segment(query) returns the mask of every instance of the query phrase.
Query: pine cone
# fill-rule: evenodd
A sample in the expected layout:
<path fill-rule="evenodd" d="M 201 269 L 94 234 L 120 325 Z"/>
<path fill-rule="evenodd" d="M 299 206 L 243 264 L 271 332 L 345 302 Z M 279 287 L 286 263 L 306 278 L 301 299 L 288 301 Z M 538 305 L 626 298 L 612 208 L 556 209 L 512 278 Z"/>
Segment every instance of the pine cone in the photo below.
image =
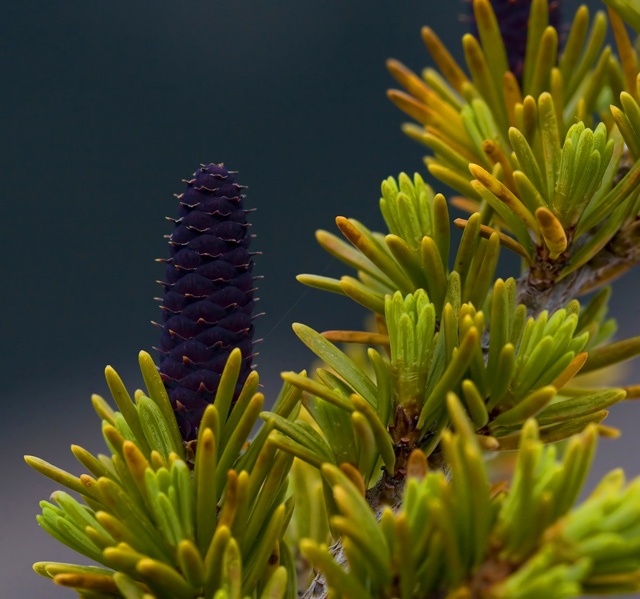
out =
<path fill-rule="evenodd" d="M 528 23 L 532 0 L 491 0 L 491 5 L 498 21 L 498 25 L 503 38 L 511 70 L 520 82 L 522 81 L 523 69 L 526 50 Z M 560 6 L 561 0 L 551 1 L 549 3 L 549 25 L 554 27 L 558 32 L 558 34 L 562 34 L 560 22 L 561 22 Z M 479 36 L 473 12 L 471 9 L 472 33 L 477 39 Z"/>
<path fill-rule="evenodd" d="M 171 219 L 177 227 L 169 237 L 171 259 L 161 261 L 167 264 L 162 307 L 164 314 L 163 332 L 160 341 L 160 371 L 177 418 L 181 433 L 185 442 L 195 439 L 200 420 L 207 405 L 213 402 L 224 367 L 231 350 L 238 347 L 244 358 L 236 390 L 236 397 L 250 372 L 253 355 L 253 332 L 254 284 L 252 252 L 248 250 L 251 240 L 241 190 L 245 187 L 235 183 L 235 176 L 222 165 L 209 164 L 201 167 L 187 183 L 187 190 L 181 195 L 177 219 Z"/>

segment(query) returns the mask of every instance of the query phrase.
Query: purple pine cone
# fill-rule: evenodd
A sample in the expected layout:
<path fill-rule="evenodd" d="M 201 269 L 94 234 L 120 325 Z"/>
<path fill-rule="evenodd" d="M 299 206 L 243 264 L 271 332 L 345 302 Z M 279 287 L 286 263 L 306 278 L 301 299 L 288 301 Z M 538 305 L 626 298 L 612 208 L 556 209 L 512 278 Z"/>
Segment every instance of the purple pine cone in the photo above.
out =
<path fill-rule="evenodd" d="M 167 264 L 162 307 L 164 314 L 163 332 L 158 350 L 160 354 L 160 370 L 184 440 L 188 442 L 196 438 L 199 424 L 206 406 L 213 402 L 220 378 L 230 352 L 237 347 L 244 357 L 236 391 L 236 398 L 250 372 L 253 355 L 253 333 L 254 283 L 252 253 L 248 250 L 251 239 L 241 192 L 244 186 L 236 184 L 234 174 L 221 165 L 210 164 L 201 167 L 187 183 L 187 190 L 179 197 L 178 219 L 171 219 L 175 224 L 175 229 L 169 239 L 171 258 L 163 261 Z"/>
<path fill-rule="evenodd" d="M 502 34 L 511 70 L 521 82 L 526 49 L 528 21 L 532 0 L 491 0 L 491 4 Z M 559 5 L 561 0 L 550 0 L 549 5 L 549 25 L 553 26 L 560 34 L 560 14 Z M 473 36 L 478 37 L 477 28 L 472 9 L 471 14 Z"/>

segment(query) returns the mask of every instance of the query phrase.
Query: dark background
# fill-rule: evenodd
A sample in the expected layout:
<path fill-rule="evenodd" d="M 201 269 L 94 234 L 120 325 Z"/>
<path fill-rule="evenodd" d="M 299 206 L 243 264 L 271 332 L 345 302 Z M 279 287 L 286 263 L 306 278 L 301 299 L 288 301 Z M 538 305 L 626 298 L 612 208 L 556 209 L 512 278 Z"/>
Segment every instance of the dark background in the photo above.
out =
<path fill-rule="evenodd" d="M 392 55 L 418 70 L 429 62 L 419 35 L 420 26 L 429 23 L 460 58 L 460 37 L 468 28 L 458 17 L 467 10 L 463 2 L 282 1 L 278 2 L 194 0 L 185 1 L 23 2 L 1 8 L 0 37 L 3 59 L 0 123 L 0 170 L 2 174 L 2 357 L 0 577 L 3 598 L 72 597 L 71 593 L 30 572 L 33 560 L 74 561 L 75 557 L 36 526 L 37 504 L 57 486 L 29 469 L 21 459 L 28 452 L 80 473 L 68 447 L 72 442 L 102 452 L 99 424 L 89 402 L 90 393 L 108 394 L 101 371 L 112 363 L 132 390 L 140 385 L 136 353 L 154 346 L 158 332 L 148 321 L 161 318 L 153 296 L 161 293 L 162 267 L 153 261 L 169 253 L 163 236 L 172 229 L 163 216 L 176 214 L 175 194 L 201 162 L 222 161 L 249 187 L 247 204 L 259 209 L 252 217 L 256 250 L 262 251 L 255 272 L 261 275 L 258 336 L 264 338 L 257 361 L 268 398 L 273 398 L 279 387 L 279 371 L 304 368 L 312 357 L 291 332 L 290 322 L 302 321 L 318 329 L 356 327 L 365 312 L 348 300 L 303 287 L 294 280 L 300 271 L 336 275 L 346 271 L 317 247 L 313 234 L 316 228 L 335 230 L 334 215 L 355 216 L 377 229 L 383 224 L 377 209 L 380 180 L 403 170 L 424 172 L 421 148 L 403 136 L 398 127 L 404 119 L 384 96 L 392 81 L 383 64 Z M 597 461 L 598 474 L 622 464 L 632 476 L 638 474 L 636 431 L 640 406 L 631 403 L 615 407 L 609 422 L 625 429 L 622 440 L 603 442 Z M 636 272 L 617 284 L 612 307 L 627 335 L 638 334 Z M 515 274 L 516 264 L 504 262 L 501 274 Z"/>

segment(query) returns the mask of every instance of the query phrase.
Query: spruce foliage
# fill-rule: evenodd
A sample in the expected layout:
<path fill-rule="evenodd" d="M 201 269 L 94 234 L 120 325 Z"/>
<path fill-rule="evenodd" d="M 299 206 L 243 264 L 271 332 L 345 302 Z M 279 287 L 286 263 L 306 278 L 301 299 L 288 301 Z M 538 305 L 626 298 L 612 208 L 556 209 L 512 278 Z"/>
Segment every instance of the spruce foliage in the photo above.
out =
<path fill-rule="evenodd" d="M 640 9 L 636 1 L 606 0 L 608 14 L 578 8 L 564 44 L 560 44 L 558 6 L 545 0 L 509 2 L 473 0 L 475 34 L 463 37 L 465 71 L 429 27 L 421 34 L 435 65 L 418 76 L 393 59 L 387 66 L 405 91 L 390 90 L 389 97 L 416 122 L 403 126 L 404 132 L 430 149 L 424 163 L 435 180 L 455 191 L 448 203 L 470 215 L 451 222 L 447 200 L 417 173 L 384 179 L 379 204 L 387 231 L 376 233 L 355 218 L 336 218 L 340 235 L 319 229 L 316 241 L 351 271 L 339 279 L 304 273 L 298 279 L 308 286 L 342 295 L 364 307 L 370 316 L 366 327 L 319 332 L 301 323 L 293 331 L 316 358 L 312 372 L 283 372 L 284 387 L 268 412 L 250 361 L 253 278 L 246 218 L 233 174 L 219 165 L 202 166 L 181 202 L 167 278 L 160 368 L 142 351 L 139 364 L 147 388 L 131 395 L 110 366 L 105 374 L 117 411 L 97 395 L 92 399 L 109 453 L 95 456 L 75 445 L 71 449 L 86 473 L 78 477 L 30 455 L 26 463 L 65 488 L 41 503 L 40 525 L 49 534 L 99 566 L 38 562 L 35 571 L 87 599 L 551 599 L 640 592 L 640 480 L 627 482 L 619 469 L 607 474 L 585 500 L 580 500 L 599 437 L 614 438 L 620 433 L 603 422 L 617 402 L 640 398 L 640 386 L 604 386 L 616 376 L 616 365 L 640 354 L 640 338 L 614 340 L 616 322 L 607 316 L 610 282 L 640 262 L 640 79 L 636 46 L 626 25 L 640 31 Z M 513 252 L 521 262 L 521 270 L 505 280 L 494 277 L 501 252 Z M 618 52 L 604 44 L 610 23 Z M 451 242 L 451 223 L 463 231 L 459 242 Z"/>

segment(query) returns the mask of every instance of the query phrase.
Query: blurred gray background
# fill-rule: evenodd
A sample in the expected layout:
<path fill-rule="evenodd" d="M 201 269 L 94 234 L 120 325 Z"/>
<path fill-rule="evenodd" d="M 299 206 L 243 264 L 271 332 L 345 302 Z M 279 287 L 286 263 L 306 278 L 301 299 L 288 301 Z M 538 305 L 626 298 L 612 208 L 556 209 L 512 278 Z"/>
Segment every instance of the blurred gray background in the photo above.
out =
<path fill-rule="evenodd" d="M 420 27 L 428 23 L 460 58 L 460 37 L 468 28 L 458 17 L 468 9 L 463 1 L 346 2 L 323 0 L 259 2 L 202 0 L 145 2 L 134 0 L 3 3 L 0 21 L 3 73 L 0 119 L 3 221 L 2 358 L 2 484 L 0 488 L 0 578 L 3 598 L 72 597 L 71 593 L 32 573 L 33 560 L 73 561 L 75 556 L 37 527 L 38 501 L 47 497 L 57 486 L 29 469 L 21 458 L 27 452 L 81 473 L 69 449 L 71 442 L 102 452 L 98 421 L 89 402 L 90 393 L 108 394 L 102 373 L 106 363 L 115 366 L 131 390 L 142 384 L 137 369 L 137 351 L 153 347 L 158 333 L 149 321 L 162 317 L 154 299 L 164 269 L 153 260 L 169 253 L 163 236 L 172 230 L 164 216 L 176 214 L 175 194 L 201 162 L 222 161 L 249 187 L 247 205 L 259 209 L 252 217 L 256 250 L 262 251 L 255 272 L 262 275 L 257 336 L 264 338 L 257 361 L 267 397 L 273 398 L 279 389 L 279 371 L 304 368 L 312 357 L 291 332 L 290 322 L 302 321 L 318 329 L 357 327 L 365 312 L 346 299 L 301 287 L 294 278 L 301 271 L 337 276 L 346 270 L 316 247 L 314 229 L 334 229 L 335 215 L 355 216 L 375 229 L 383 225 L 377 209 L 380 180 L 403 170 L 424 172 L 421 149 L 398 130 L 403 117 L 384 96 L 393 83 L 384 66 L 385 58 L 396 57 L 418 71 L 430 61 L 419 37 Z M 601 442 L 596 475 L 622 464 L 631 476 L 640 473 L 636 427 L 640 421 L 640 405 L 631 403 L 614 407 L 609 423 L 624 430 L 621 440 Z M 616 284 L 612 305 L 626 335 L 639 334 L 637 272 Z M 515 274 L 517 266 L 505 260 L 500 274 Z M 577 3 L 567 2 L 569 14 Z"/>

